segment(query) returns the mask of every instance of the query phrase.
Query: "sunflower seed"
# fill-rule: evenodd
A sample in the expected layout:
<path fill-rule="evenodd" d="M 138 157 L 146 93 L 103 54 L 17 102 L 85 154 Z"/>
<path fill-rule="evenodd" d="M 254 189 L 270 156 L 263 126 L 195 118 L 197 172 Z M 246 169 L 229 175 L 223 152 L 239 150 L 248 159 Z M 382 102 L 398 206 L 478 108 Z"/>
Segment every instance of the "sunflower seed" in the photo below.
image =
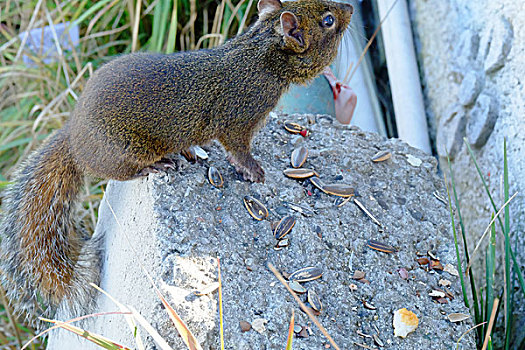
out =
<path fill-rule="evenodd" d="M 253 218 L 260 221 L 267 217 L 268 217 L 269 214 L 267 208 L 260 202 L 256 199 L 250 196 L 245 196 L 243 201 L 244 201 L 245 206 L 250 214 Z"/>
<path fill-rule="evenodd" d="M 342 197 L 350 197 L 355 195 L 355 191 L 354 188 L 349 186 L 350 185 L 342 184 L 325 184 L 322 189 L 322 191 L 328 194 L 334 195 Z"/>
<path fill-rule="evenodd" d="M 276 239 L 280 240 L 289 233 L 295 224 L 295 218 L 292 216 L 284 216 L 279 222 L 276 227 L 274 231 L 274 235 Z"/>
<path fill-rule="evenodd" d="M 370 240 L 367 242 L 367 246 L 372 249 L 380 251 L 387 253 L 395 253 L 397 250 L 393 247 L 387 244 L 377 241 L 373 240 Z"/>
<path fill-rule="evenodd" d="M 297 134 L 306 129 L 305 127 L 299 124 L 289 121 L 285 121 L 284 124 L 284 128 L 289 132 L 293 134 Z"/>
<path fill-rule="evenodd" d="M 312 184 L 320 190 L 324 192 L 324 183 L 317 177 L 313 177 L 309 179 Z"/>
<path fill-rule="evenodd" d="M 318 296 L 313 289 L 309 289 L 308 292 L 307 299 L 311 307 L 315 310 L 319 312 L 323 311 L 322 310 L 322 304 L 319 297 Z"/>
<path fill-rule="evenodd" d="M 307 291 L 305 287 L 303 286 L 298 282 L 294 280 L 289 282 L 289 287 L 295 292 L 299 294 L 303 294 Z"/>
<path fill-rule="evenodd" d="M 390 151 L 381 151 L 377 152 L 371 159 L 373 162 L 381 162 L 391 158 L 392 155 Z"/>
<path fill-rule="evenodd" d="M 289 246 L 289 240 L 288 238 L 284 238 L 286 239 L 279 240 L 277 244 L 276 243 L 276 247 L 281 248 L 283 248 Z"/>
<path fill-rule="evenodd" d="M 293 168 L 300 168 L 305 162 L 307 158 L 308 154 L 308 150 L 303 146 L 301 146 L 293 151 L 291 155 L 291 164 Z"/>
<path fill-rule="evenodd" d="M 374 306 L 374 305 L 370 303 L 365 300 L 361 301 L 363 302 L 363 306 L 368 309 L 372 310 L 376 310 L 378 308 Z"/>
<path fill-rule="evenodd" d="M 193 146 L 194 152 L 196 156 L 204 160 L 208 159 L 208 155 L 206 151 L 199 146 Z"/>
<path fill-rule="evenodd" d="M 209 170 L 208 171 L 208 178 L 211 184 L 216 187 L 219 188 L 223 187 L 224 182 L 222 177 L 220 173 L 216 167 L 210 166 Z"/>
<path fill-rule="evenodd" d="M 302 168 L 288 168 L 283 171 L 284 175 L 291 178 L 299 179 L 303 179 L 314 176 L 319 176 L 319 175 L 316 171 L 312 169 Z"/>
<path fill-rule="evenodd" d="M 322 277 L 322 271 L 320 268 L 311 266 L 309 267 L 302 268 L 292 273 L 288 278 L 290 281 L 295 280 L 298 282 L 305 282 L 314 280 L 319 278 Z"/>
<path fill-rule="evenodd" d="M 470 318 L 470 315 L 465 314 L 461 313 L 452 313 L 448 315 L 448 318 L 450 322 L 460 322 Z"/>

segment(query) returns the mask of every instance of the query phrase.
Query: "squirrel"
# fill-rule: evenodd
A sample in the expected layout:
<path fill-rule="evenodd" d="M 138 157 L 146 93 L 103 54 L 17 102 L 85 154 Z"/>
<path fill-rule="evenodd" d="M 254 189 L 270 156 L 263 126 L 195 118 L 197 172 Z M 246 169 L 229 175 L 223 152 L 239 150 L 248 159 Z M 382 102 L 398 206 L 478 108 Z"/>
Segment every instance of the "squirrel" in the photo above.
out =
<path fill-rule="evenodd" d="M 61 303 L 73 311 L 80 310 L 94 299 L 88 282 L 98 282 L 100 243 L 90 237 L 73 218 L 84 176 L 125 181 L 147 174 L 166 165 L 168 155 L 180 152 L 192 146 L 218 140 L 229 154 L 229 160 L 246 181 L 264 182 L 264 171 L 251 154 L 251 141 L 290 84 L 304 84 L 318 75 L 334 60 L 341 37 L 349 25 L 353 10 L 352 5 L 322 0 L 301 0 L 282 3 L 278 0 L 258 0 L 258 20 L 244 32 L 216 48 L 170 54 L 134 53 L 121 56 L 100 67 L 88 81 L 68 121 L 23 163 L 5 193 L 3 219 L 0 225 L 0 279 L 15 310 L 43 310 L 56 309 Z"/>

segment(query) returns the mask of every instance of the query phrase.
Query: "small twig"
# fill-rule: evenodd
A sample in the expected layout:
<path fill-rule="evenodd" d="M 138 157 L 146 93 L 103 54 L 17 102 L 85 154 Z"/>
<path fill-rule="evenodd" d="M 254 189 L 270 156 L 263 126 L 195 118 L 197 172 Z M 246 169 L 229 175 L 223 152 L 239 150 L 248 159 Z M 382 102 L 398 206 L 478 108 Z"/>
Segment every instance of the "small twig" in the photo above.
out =
<path fill-rule="evenodd" d="M 129 312 L 112 311 L 114 312 L 103 312 L 86 315 L 75 318 L 65 321 L 61 321 L 55 320 L 58 324 L 47 329 L 36 335 L 27 342 L 20 350 L 23 350 L 29 346 L 33 341 L 42 336 L 57 328 L 61 328 L 61 324 L 67 324 L 71 323 L 88 318 L 103 316 L 108 315 L 129 315 L 133 313 Z M 38 318 L 42 321 L 50 322 L 51 320 L 46 319 L 41 317 Z"/>
<path fill-rule="evenodd" d="M 483 345 L 482 350 L 486 350 L 492 329 L 494 323 L 495 317 L 499 302 L 499 298 L 495 298 L 492 310 L 491 315 L 485 337 Z"/>
<path fill-rule="evenodd" d="M 283 277 L 275 268 L 271 263 L 267 263 L 269 268 L 283 285 L 284 285 L 289 292 L 294 298 L 297 302 L 302 310 L 307 314 L 312 321 L 321 331 L 332 345 L 335 349 L 340 350 L 340 349 L 335 342 L 328 333 L 326 329 L 322 326 L 318 320 L 300 299 L 297 295 L 289 286 L 286 282 Z"/>
<path fill-rule="evenodd" d="M 224 339 L 223 319 L 223 315 L 222 294 L 222 280 L 221 275 L 220 260 L 217 256 L 218 279 L 219 284 L 218 291 L 219 310 L 220 322 L 220 336 L 221 350 L 225 350 Z"/>

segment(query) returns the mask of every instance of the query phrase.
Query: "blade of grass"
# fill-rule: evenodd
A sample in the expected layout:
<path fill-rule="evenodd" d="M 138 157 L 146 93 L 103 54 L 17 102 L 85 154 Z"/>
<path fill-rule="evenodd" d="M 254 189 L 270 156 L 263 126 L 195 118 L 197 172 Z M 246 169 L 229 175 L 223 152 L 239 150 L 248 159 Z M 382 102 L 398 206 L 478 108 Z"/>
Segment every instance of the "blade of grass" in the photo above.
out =
<path fill-rule="evenodd" d="M 511 259 L 510 224 L 510 211 L 509 206 L 505 206 L 505 215 L 504 219 L 505 229 L 504 228 L 505 236 L 505 253 L 504 257 L 505 263 L 505 301 L 506 299 L 505 308 L 505 324 L 506 333 L 505 340 L 505 349 L 508 350 L 510 346 L 512 323 L 512 311 L 513 307 L 511 299 L 511 293 L 513 284 L 511 279 L 512 271 Z M 505 201 L 509 200 L 509 190 L 508 167 L 507 153 L 506 138 L 504 138 L 504 196 Z M 516 270 L 519 270 L 518 265 L 516 265 Z"/>
<path fill-rule="evenodd" d="M 159 39 L 160 28 L 161 24 L 162 6 L 162 0 L 157 0 L 156 3 L 153 14 L 153 21 L 152 34 L 148 43 L 148 49 L 154 51 L 156 51 L 156 46 Z"/>
<path fill-rule="evenodd" d="M 220 336 L 221 350 L 224 350 L 224 337 L 223 320 L 222 289 L 222 282 L 220 264 L 220 260 L 221 259 L 217 258 L 218 274 L 218 280 L 219 284 L 218 291 L 219 309 L 220 323 Z"/>
<path fill-rule="evenodd" d="M 159 4 L 162 4 L 162 11 L 160 16 L 160 20 L 159 31 L 156 46 L 156 52 L 161 52 L 164 42 L 165 32 L 166 34 L 168 16 L 170 12 L 171 0 L 161 0 Z"/>
<path fill-rule="evenodd" d="M 486 323 L 487 322 L 483 322 L 478 324 L 470 328 L 462 334 L 456 343 L 456 350 L 459 350 L 459 344 L 462 338 L 466 335 L 471 331 L 475 329 L 479 329 L 480 327 L 485 325 Z"/>
<path fill-rule="evenodd" d="M 170 54 L 174 52 L 176 43 L 177 29 L 177 24 L 178 12 L 177 14 L 178 5 L 177 0 L 174 0 L 171 17 L 168 38 L 166 53 Z"/>
<path fill-rule="evenodd" d="M 497 210 L 496 206 L 482 173 L 478 165 L 475 157 L 468 141 L 465 137 L 463 142 L 466 144 L 470 157 L 473 161 L 486 192 L 493 207 L 494 211 L 498 211 Z M 522 273 L 520 269 L 516 269 L 522 293 L 523 293 L 525 297 L 525 281 Z M 498 221 L 500 225 L 502 231 L 505 237 L 505 242 L 510 240 L 509 233 L 505 229 L 500 217 L 498 217 Z M 520 266 L 517 261 L 514 251 L 511 249 L 509 244 L 509 252 L 515 266 Z M 506 155 L 506 140 L 504 143 L 504 155 Z M 504 158 L 504 164 L 507 162 Z"/>
<path fill-rule="evenodd" d="M 292 308 L 292 314 L 289 326 L 288 334 L 287 343 L 285 350 L 292 350 L 293 337 L 294 333 L 294 311 Z"/>
<path fill-rule="evenodd" d="M 492 309 L 494 301 L 494 284 L 495 268 L 496 258 L 495 254 L 496 250 L 496 240 L 495 235 L 496 233 L 494 224 L 492 224 L 490 244 L 487 248 L 486 255 L 486 287 L 485 314 L 487 318 L 486 322 L 490 321 L 489 314 Z"/>
<path fill-rule="evenodd" d="M 253 3 L 254 0 L 249 0 L 243 16 L 238 28 L 237 35 L 241 34 L 245 27 L 247 19 L 250 13 L 251 7 Z"/>
<path fill-rule="evenodd" d="M 136 0 L 135 15 L 135 17 L 133 21 L 132 40 L 132 44 L 131 51 L 134 52 L 138 49 L 138 34 L 140 22 L 141 2 L 141 0 Z"/>
<path fill-rule="evenodd" d="M 59 327 L 69 331 L 78 335 L 84 338 L 105 349 L 110 350 L 119 350 L 117 349 L 131 350 L 131 348 L 121 345 L 107 338 L 100 335 L 60 321 L 41 318 L 39 318 L 43 321 L 55 324 Z"/>
<path fill-rule="evenodd" d="M 463 295 L 464 303 L 470 309 L 469 301 L 467 295 L 461 263 L 461 259 L 457 239 L 456 228 L 452 206 L 450 193 L 446 175 L 444 175 L 448 199 L 449 212 L 450 216 L 453 233 L 456 252 L 457 264 L 458 271 L 459 273 L 462 290 Z"/>
<path fill-rule="evenodd" d="M 154 340 L 160 348 L 162 350 L 173 350 L 173 348 L 169 346 L 169 345 L 151 325 L 136 309 L 131 306 L 128 306 L 136 320 L 146 331 Z"/>
<path fill-rule="evenodd" d="M 67 324 L 81 320 L 89 318 L 102 316 L 109 315 L 118 315 L 125 314 L 127 313 L 119 312 L 100 312 L 102 313 L 98 313 L 86 315 L 75 318 L 65 321 L 57 321 L 59 322 Z M 20 350 L 24 350 L 25 349 L 30 345 L 38 338 L 42 336 L 43 336 L 51 331 L 60 327 L 59 325 L 55 325 L 43 331 L 36 335 L 27 342 Z M 54 320 L 43 319 L 45 318 L 40 318 L 41 320 L 49 322 Z"/>
<path fill-rule="evenodd" d="M 468 267 L 470 263 L 470 259 L 468 250 L 468 246 L 466 238 L 466 232 L 463 220 L 461 213 L 461 207 L 457 193 L 455 182 L 454 174 L 450 158 L 447 151 L 447 159 L 451 182 L 451 184 L 454 196 L 454 200 L 456 208 L 458 215 L 461 232 L 463 243 L 464 253 L 467 265 L 466 273 L 468 274 L 470 283 L 475 319 L 475 323 L 477 324 L 482 322 L 483 320 L 480 313 L 477 294 L 474 276 L 468 273 Z M 478 328 L 476 331 L 479 339 L 481 339 L 482 333 L 482 329 Z"/>
<path fill-rule="evenodd" d="M 144 350 L 145 348 L 141 337 L 140 332 L 131 314 L 126 314 L 125 317 L 127 323 L 135 339 L 136 344 L 139 350 Z M 93 283 L 90 283 L 91 286 L 110 299 L 114 304 L 118 306 L 121 312 L 131 313 L 130 309 L 123 304 L 118 301 L 111 295 L 107 292 L 98 286 Z"/>
<path fill-rule="evenodd" d="M 472 254 L 472 257 L 474 257 L 479 249 L 484 238 L 489 232 L 489 229 L 490 231 L 492 225 L 495 221 L 509 204 L 518 194 L 518 192 L 516 192 L 510 197 L 498 211 L 494 217 L 494 214 L 491 220 L 487 226 L 484 232 L 481 236 Z M 467 275 L 468 274 L 472 264 L 472 259 L 467 266 L 466 271 Z"/>

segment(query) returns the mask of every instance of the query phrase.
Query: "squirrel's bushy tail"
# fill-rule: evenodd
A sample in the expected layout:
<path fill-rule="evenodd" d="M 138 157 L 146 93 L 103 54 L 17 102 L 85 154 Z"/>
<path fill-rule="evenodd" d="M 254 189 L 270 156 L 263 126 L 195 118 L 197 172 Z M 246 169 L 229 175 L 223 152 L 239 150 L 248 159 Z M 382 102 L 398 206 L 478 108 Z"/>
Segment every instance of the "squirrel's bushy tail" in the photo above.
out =
<path fill-rule="evenodd" d="M 77 313 L 90 302 L 92 292 L 88 282 L 97 282 L 99 258 L 98 243 L 88 238 L 81 226 L 74 221 L 77 198 L 83 183 L 83 173 L 76 165 L 71 153 L 67 133 L 60 129 L 40 148 L 29 156 L 15 176 L 13 184 L 6 190 L 3 201 L 3 216 L 0 226 L 0 277 L 9 298 L 16 310 L 36 314 L 55 309 L 63 299 L 67 301 L 67 306 Z"/>

